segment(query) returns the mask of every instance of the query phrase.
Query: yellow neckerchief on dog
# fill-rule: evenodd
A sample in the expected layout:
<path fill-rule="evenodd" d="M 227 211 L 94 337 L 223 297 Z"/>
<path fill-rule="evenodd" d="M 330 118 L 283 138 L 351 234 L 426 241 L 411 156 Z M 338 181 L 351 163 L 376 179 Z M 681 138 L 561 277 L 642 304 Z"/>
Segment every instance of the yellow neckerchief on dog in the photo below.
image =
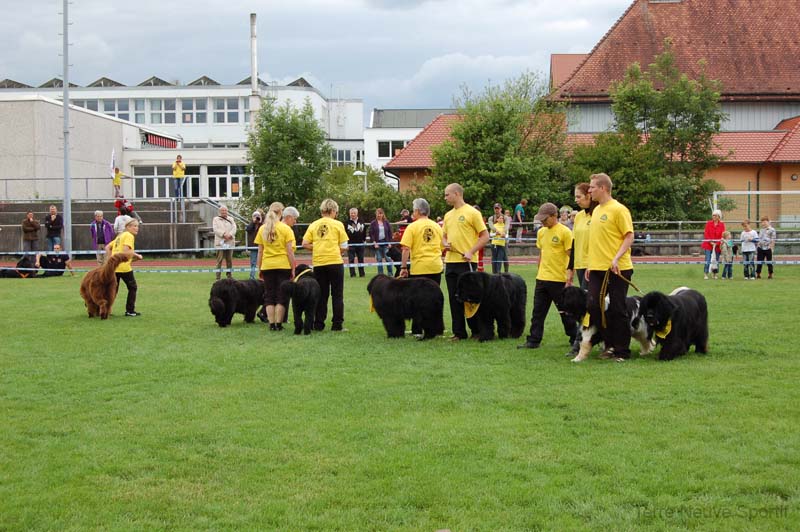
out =
<path fill-rule="evenodd" d="M 374 313 L 375 312 L 375 308 L 373 302 L 372 296 L 370 294 L 369 299 L 369 309 L 370 313 Z"/>
<path fill-rule="evenodd" d="M 656 336 L 662 339 L 664 339 L 669 335 L 671 331 L 672 325 L 671 319 L 669 319 L 666 324 L 663 330 L 659 331 L 656 331 Z"/>
<path fill-rule="evenodd" d="M 464 302 L 464 314 L 466 318 L 472 318 L 477 312 L 481 303 L 474 303 Z"/>
<path fill-rule="evenodd" d="M 588 312 L 586 312 L 583 318 L 582 322 L 582 326 L 588 328 L 590 325 L 590 313 Z"/>
<path fill-rule="evenodd" d="M 297 282 L 299 278 L 308 273 L 314 271 L 310 269 L 307 269 L 298 274 L 294 277 L 293 282 Z"/>

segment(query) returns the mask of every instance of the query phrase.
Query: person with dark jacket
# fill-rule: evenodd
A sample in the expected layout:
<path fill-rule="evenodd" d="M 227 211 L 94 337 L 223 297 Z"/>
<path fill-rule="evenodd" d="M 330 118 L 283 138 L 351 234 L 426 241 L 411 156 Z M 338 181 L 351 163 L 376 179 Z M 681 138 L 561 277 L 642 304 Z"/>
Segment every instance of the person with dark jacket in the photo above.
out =
<path fill-rule="evenodd" d="M 61 215 L 57 213 L 56 205 L 51 205 L 49 208 L 49 215 L 45 218 L 44 223 L 46 230 L 46 238 L 48 245 L 48 251 L 53 251 L 56 244 L 61 244 L 62 233 L 63 229 L 63 219 Z"/>
<path fill-rule="evenodd" d="M 259 254 L 258 247 L 254 242 L 257 234 L 262 225 L 263 216 L 261 211 L 257 210 L 252 213 L 252 221 L 245 227 L 246 237 L 246 244 L 250 254 L 250 279 L 253 280 L 257 279 L 256 274 L 258 270 L 257 262 Z"/>
<path fill-rule="evenodd" d="M 104 219 L 102 210 L 96 210 L 94 214 L 94 219 L 90 224 L 90 232 L 92 236 L 92 242 L 96 253 L 96 257 L 98 264 L 103 264 L 104 260 L 104 253 L 105 245 L 111 242 L 115 237 L 115 233 L 114 226 L 108 221 Z"/>
<path fill-rule="evenodd" d="M 28 211 L 26 214 L 26 218 L 21 223 L 23 235 L 23 252 L 34 254 L 38 251 L 38 247 L 39 231 L 41 227 L 39 222 L 35 219 L 32 211 Z"/>
<path fill-rule="evenodd" d="M 348 257 L 350 277 L 356 277 L 355 266 L 356 261 L 360 264 L 358 268 L 360 277 L 365 277 L 364 262 L 364 244 L 366 237 L 367 226 L 360 221 L 358 217 L 358 208 L 350 208 L 349 213 L 350 218 L 347 220 L 346 229 L 349 240 L 348 247 Z"/>
<path fill-rule="evenodd" d="M 392 234 L 391 227 L 382 208 L 378 208 L 375 213 L 377 218 L 371 222 L 369 230 L 369 236 L 375 250 L 375 257 L 378 264 L 377 270 L 378 274 L 383 274 L 383 262 L 388 261 L 387 256 L 387 251 L 392 241 Z M 392 271 L 390 267 L 389 273 Z"/>
<path fill-rule="evenodd" d="M 65 268 L 69 270 L 72 277 L 74 274 L 70 256 L 63 252 L 60 244 L 55 244 L 54 249 L 51 253 L 42 253 L 37 256 L 35 267 L 46 270 L 39 276 L 44 277 L 63 276 Z"/>

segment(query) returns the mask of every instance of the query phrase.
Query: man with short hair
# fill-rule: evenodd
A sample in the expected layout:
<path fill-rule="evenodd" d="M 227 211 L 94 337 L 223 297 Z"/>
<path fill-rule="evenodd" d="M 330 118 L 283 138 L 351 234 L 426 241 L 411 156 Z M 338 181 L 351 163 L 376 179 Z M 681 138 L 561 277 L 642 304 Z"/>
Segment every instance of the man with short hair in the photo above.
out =
<path fill-rule="evenodd" d="M 48 253 L 42 253 L 37 255 L 35 264 L 36 268 L 41 268 L 45 270 L 40 277 L 62 276 L 66 267 L 70 272 L 71 276 L 74 276 L 74 271 L 72 267 L 70 256 L 62 252 L 61 244 L 55 244 L 52 252 Z"/>
<path fill-rule="evenodd" d="M 589 194 L 598 204 L 592 213 L 589 234 L 588 266 L 585 275 L 589 284 L 588 307 L 591 323 L 598 327 L 606 348 L 599 357 L 621 361 L 630 357 L 630 330 L 625 301 L 629 283 L 633 273 L 630 249 L 634 239 L 633 225 L 630 210 L 612 197 L 612 181 L 607 174 L 601 173 L 590 176 Z M 609 299 L 608 308 L 603 312 L 604 295 L 608 295 Z M 574 357 L 573 361 L 578 362 L 585 358 Z"/>
<path fill-rule="evenodd" d="M 36 220 L 32 211 L 28 211 L 25 218 L 21 224 L 23 235 L 23 252 L 33 255 L 38 251 L 38 244 L 40 225 L 38 221 Z"/>
<path fill-rule="evenodd" d="M 456 296 L 458 277 L 462 272 L 477 270 L 477 252 L 486 245 L 489 239 L 489 235 L 481 213 L 465 202 L 463 196 L 463 187 L 457 183 L 451 183 L 445 189 L 445 201 L 453 208 L 445 214 L 443 226 L 443 245 L 447 252 L 445 259 L 445 278 L 447 285 L 452 323 L 453 341 L 468 338 L 463 304 L 457 301 Z"/>
<path fill-rule="evenodd" d="M 349 218 L 346 224 L 346 230 L 348 237 L 348 258 L 350 277 L 353 278 L 356 276 L 355 265 L 357 261 L 359 264 L 358 271 L 359 277 L 365 277 L 364 260 L 364 243 L 366 239 L 367 226 L 359 220 L 357 208 L 354 207 L 349 210 Z"/>
<path fill-rule="evenodd" d="M 235 236 L 237 227 L 233 217 L 229 216 L 228 208 L 224 205 L 219 208 L 219 214 L 212 221 L 212 225 L 214 236 L 214 245 L 217 249 L 216 276 L 217 281 L 221 278 L 221 266 L 224 258 L 227 268 L 227 278 L 232 278 L 233 249 L 235 245 Z"/>
<path fill-rule="evenodd" d="M 45 218 L 44 223 L 46 230 L 46 238 L 48 246 L 48 251 L 53 251 L 56 244 L 61 244 L 61 238 L 63 227 L 63 219 L 61 215 L 57 213 L 56 205 L 50 205 L 49 210 L 49 215 Z"/>
<path fill-rule="evenodd" d="M 524 230 L 525 210 L 524 210 L 527 205 L 527 199 L 520 199 L 520 203 L 515 206 L 514 213 L 514 222 L 517 226 L 516 233 L 516 241 L 519 245 L 522 241 L 522 235 Z"/>

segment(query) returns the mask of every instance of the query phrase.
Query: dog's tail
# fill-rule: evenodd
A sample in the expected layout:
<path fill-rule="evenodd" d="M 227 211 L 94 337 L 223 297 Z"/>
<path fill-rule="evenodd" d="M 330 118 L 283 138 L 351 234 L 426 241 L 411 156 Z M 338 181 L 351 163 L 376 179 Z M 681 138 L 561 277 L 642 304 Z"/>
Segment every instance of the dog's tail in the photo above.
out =
<path fill-rule="evenodd" d="M 108 258 L 105 263 L 96 269 L 100 271 L 99 280 L 103 283 L 110 283 L 113 279 L 116 283 L 115 272 L 116 268 L 122 263 L 131 259 L 133 255 L 133 251 L 123 251 L 125 252 L 118 253 Z"/>
<path fill-rule="evenodd" d="M 279 291 L 283 299 L 287 300 L 291 299 L 294 295 L 295 290 L 296 286 L 296 283 L 292 281 L 283 281 L 279 287 Z"/>
<path fill-rule="evenodd" d="M 672 296 L 676 295 L 684 291 L 689 290 L 690 290 L 690 288 L 685 286 L 681 286 L 681 287 L 676 288 L 668 295 Z"/>

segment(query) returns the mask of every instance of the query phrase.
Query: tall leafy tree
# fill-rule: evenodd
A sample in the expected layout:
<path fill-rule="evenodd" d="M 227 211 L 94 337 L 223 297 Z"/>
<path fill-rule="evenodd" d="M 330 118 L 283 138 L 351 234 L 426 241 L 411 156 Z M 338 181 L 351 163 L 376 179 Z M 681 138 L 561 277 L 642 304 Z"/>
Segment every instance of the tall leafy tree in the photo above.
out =
<path fill-rule="evenodd" d="M 433 181 L 439 190 L 451 182 L 457 182 L 464 186 L 467 201 L 486 207 L 497 201 L 512 206 L 523 196 L 536 201 L 564 201 L 570 193 L 569 186 L 561 171 L 564 152 L 565 119 L 562 107 L 546 102 L 547 83 L 534 73 L 526 73 L 501 85 L 488 87 L 480 95 L 474 95 L 465 88 L 456 103 L 462 119 L 453 123 L 451 138 L 433 149 Z"/>
<path fill-rule="evenodd" d="M 314 195 L 320 185 L 320 178 L 330 165 L 330 146 L 326 140 L 326 134 L 315 118 L 310 101 L 306 100 L 302 108 L 296 109 L 288 102 L 279 106 L 272 100 L 264 99 L 255 126 L 249 135 L 248 161 L 254 176 L 254 190 L 245 191 L 245 204 L 248 208 L 268 205 L 274 201 L 280 201 L 286 205 L 301 205 Z"/>

